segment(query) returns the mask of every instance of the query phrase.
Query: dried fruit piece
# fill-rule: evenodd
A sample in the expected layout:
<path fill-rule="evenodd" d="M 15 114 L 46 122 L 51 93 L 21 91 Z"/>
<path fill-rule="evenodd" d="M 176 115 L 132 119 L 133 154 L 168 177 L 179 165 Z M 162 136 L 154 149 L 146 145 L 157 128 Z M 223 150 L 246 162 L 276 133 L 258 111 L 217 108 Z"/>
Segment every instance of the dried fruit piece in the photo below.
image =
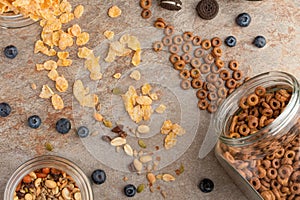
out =
<path fill-rule="evenodd" d="M 138 81 L 139 79 L 140 81 L 141 76 L 140 72 L 137 70 L 135 70 L 131 72 L 130 77 L 131 78 Z"/>
<path fill-rule="evenodd" d="M 60 76 L 58 77 L 57 77 L 55 81 L 56 81 L 56 89 L 60 92 L 65 92 L 68 88 L 68 81 L 63 77 L 65 76 Z"/>
<path fill-rule="evenodd" d="M 124 150 L 127 155 L 132 156 L 133 156 L 133 151 L 132 147 L 128 144 L 125 144 L 124 146 Z"/>
<path fill-rule="evenodd" d="M 150 131 L 150 127 L 146 125 L 140 125 L 139 127 L 138 125 L 137 131 L 140 133 L 148 133 Z"/>
<path fill-rule="evenodd" d="M 112 18 L 115 18 L 120 16 L 122 12 L 120 8 L 119 7 L 114 5 L 115 6 L 111 6 L 113 7 L 109 8 L 108 12 L 108 16 Z"/>
<path fill-rule="evenodd" d="M 64 103 L 62 99 L 58 94 L 54 94 L 51 98 L 52 104 L 55 110 L 60 110 L 64 108 Z"/>
<path fill-rule="evenodd" d="M 165 109 L 166 111 L 166 106 L 164 104 L 160 104 L 155 110 L 156 112 L 160 114 L 164 113 Z"/>
<path fill-rule="evenodd" d="M 117 137 L 115 138 L 111 141 L 111 145 L 114 146 L 120 146 L 126 144 L 126 139 L 121 137 Z"/>
<path fill-rule="evenodd" d="M 46 150 L 51 151 L 54 149 L 51 143 L 47 142 L 46 141 L 45 146 Z"/>
<path fill-rule="evenodd" d="M 148 173 L 147 176 L 147 178 L 150 184 L 154 184 L 156 182 L 156 178 L 154 174 L 152 173 Z"/>
<path fill-rule="evenodd" d="M 54 93 L 51 88 L 47 85 L 43 85 L 42 90 L 39 96 L 40 98 L 44 98 L 48 99 L 49 98 L 53 95 L 54 95 Z"/>
<path fill-rule="evenodd" d="M 110 128 L 112 127 L 112 122 L 108 120 L 103 120 L 103 124 L 107 127 Z"/>
<path fill-rule="evenodd" d="M 139 138 L 138 143 L 141 148 L 146 148 L 147 147 L 144 141 L 140 139 Z"/>
<path fill-rule="evenodd" d="M 112 31 L 107 30 L 103 33 L 104 35 L 107 39 L 112 40 L 114 36 L 114 32 Z"/>
<path fill-rule="evenodd" d="M 166 182 L 175 181 L 175 177 L 169 174 L 165 174 L 162 176 L 162 180 L 164 180 Z"/>
<path fill-rule="evenodd" d="M 140 184 L 137 188 L 137 193 L 140 193 L 144 191 L 145 185 L 144 184 Z"/>

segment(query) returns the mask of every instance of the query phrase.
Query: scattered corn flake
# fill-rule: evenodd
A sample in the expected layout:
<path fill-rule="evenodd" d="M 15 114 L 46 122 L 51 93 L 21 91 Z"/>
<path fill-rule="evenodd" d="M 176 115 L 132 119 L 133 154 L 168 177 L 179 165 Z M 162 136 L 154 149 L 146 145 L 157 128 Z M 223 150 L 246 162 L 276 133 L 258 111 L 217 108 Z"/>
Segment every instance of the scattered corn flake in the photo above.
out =
<path fill-rule="evenodd" d="M 139 96 L 136 98 L 136 102 L 141 105 L 150 106 L 152 103 L 152 99 L 150 97 L 146 96 Z"/>
<path fill-rule="evenodd" d="M 44 64 L 36 64 L 36 69 L 37 71 L 41 71 L 44 70 Z"/>
<path fill-rule="evenodd" d="M 176 123 L 172 125 L 172 133 L 173 131 L 176 135 L 181 136 L 185 134 L 186 132 L 181 126 Z"/>
<path fill-rule="evenodd" d="M 56 51 L 55 50 L 51 48 L 51 49 L 44 52 L 41 52 L 48 56 L 55 56 L 56 55 Z"/>
<path fill-rule="evenodd" d="M 142 93 L 143 95 L 147 95 L 151 93 L 150 92 L 152 88 L 150 84 L 149 83 L 145 83 L 142 87 Z"/>
<path fill-rule="evenodd" d="M 91 80 L 98 80 L 102 79 L 101 67 L 99 63 L 99 61 L 100 57 L 94 57 L 96 56 L 92 53 L 90 53 L 88 57 L 87 57 L 85 62 L 85 66 L 90 72 L 90 76 Z"/>
<path fill-rule="evenodd" d="M 48 70 L 57 69 L 57 63 L 56 62 L 52 60 L 49 60 L 45 62 L 44 63 L 43 65 L 44 69 Z"/>
<path fill-rule="evenodd" d="M 161 104 L 154 110 L 158 113 L 161 114 L 165 112 L 166 108 L 167 107 L 163 104 Z"/>
<path fill-rule="evenodd" d="M 48 49 L 44 44 L 42 40 L 37 40 L 35 44 L 34 52 L 35 54 L 41 52 L 47 51 Z"/>
<path fill-rule="evenodd" d="M 113 5 L 110 9 L 109 7 L 108 13 L 109 17 L 114 18 L 115 18 L 120 16 L 122 12 L 120 8 L 119 7 L 114 5 L 114 7 Z"/>
<path fill-rule="evenodd" d="M 114 37 L 114 32 L 112 31 L 106 30 L 104 33 L 104 35 L 107 39 L 112 40 Z"/>
<path fill-rule="evenodd" d="M 153 112 L 152 107 L 149 105 L 142 105 L 143 120 L 147 121 L 150 120 L 151 116 Z"/>
<path fill-rule="evenodd" d="M 130 48 L 135 51 L 140 50 L 141 48 L 140 42 L 139 41 L 137 37 L 136 36 L 128 35 L 130 34 L 126 34 L 124 35 L 120 38 L 120 42 L 124 45 L 126 45 L 127 44 L 129 48 Z"/>
<path fill-rule="evenodd" d="M 174 132 L 170 132 L 165 138 L 164 143 L 165 150 L 166 148 L 167 150 L 175 146 L 177 142 L 176 135 Z"/>
<path fill-rule="evenodd" d="M 77 54 L 79 58 L 86 58 L 94 51 L 91 50 L 86 47 L 81 47 L 83 48 L 78 48 L 78 53 Z"/>
<path fill-rule="evenodd" d="M 64 13 L 65 12 L 70 13 L 72 11 L 72 7 L 70 3 L 66 0 L 64 0 L 60 3 L 59 7 L 60 11 Z"/>
<path fill-rule="evenodd" d="M 43 85 L 42 90 L 39 96 L 40 98 L 44 98 L 47 99 L 51 97 L 53 94 L 54 96 L 54 93 L 51 88 L 47 85 Z"/>
<path fill-rule="evenodd" d="M 60 38 L 58 44 L 58 46 L 60 50 L 64 50 L 68 47 L 71 47 L 74 43 L 72 36 L 72 35 L 69 34 L 63 31 L 60 31 Z"/>
<path fill-rule="evenodd" d="M 81 17 L 83 15 L 84 11 L 84 6 L 80 5 L 79 5 L 75 7 L 74 11 L 74 15 L 77 19 Z"/>
<path fill-rule="evenodd" d="M 141 76 L 140 72 L 137 70 L 135 70 L 131 72 L 130 77 L 131 78 L 137 81 L 140 80 Z"/>
<path fill-rule="evenodd" d="M 153 93 L 149 94 L 149 97 L 153 100 L 155 101 L 158 100 L 158 95 L 156 93 Z"/>
<path fill-rule="evenodd" d="M 72 13 L 62 13 L 64 14 L 60 15 L 59 19 L 62 24 L 65 24 L 73 20 L 74 18 L 74 14 Z"/>
<path fill-rule="evenodd" d="M 53 32 L 42 32 L 41 35 L 42 40 L 44 43 L 45 44 L 46 44 L 52 48 L 53 48 L 52 36 Z"/>
<path fill-rule="evenodd" d="M 89 94 L 89 90 L 88 88 L 84 88 L 83 84 L 81 80 L 77 80 L 74 82 L 73 89 L 73 93 L 75 97 L 78 101 L 80 104 L 80 105 L 93 108 L 98 104 L 98 96 L 94 94 Z"/>
<path fill-rule="evenodd" d="M 52 41 L 53 45 L 58 46 L 59 45 L 60 33 L 59 31 L 54 31 L 52 34 Z"/>
<path fill-rule="evenodd" d="M 62 99 L 58 94 L 54 94 L 51 98 L 52 104 L 55 110 L 60 110 L 64 108 L 64 103 Z"/>
<path fill-rule="evenodd" d="M 51 80 L 55 81 L 58 77 L 59 76 L 57 70 L 55 69 L 53 69 L 49 71 L 48 76 Z"/>
<path fill-rule="evenodd" d="M 74 24 L 73 26 L 68 29 L 68 33 L 72 35 L 72 36 L 76 36 L 76 37 L 81 34 L 81 28 L 78 24 Z"/>
<path fill-rule="evenodd" d="M 138 66 L 140 64 L 141 60 L 141 50 L 139 49 L 137 50 L 136 50 L 132 58 L 132 63 L 134 66 Z"/>
<path fill-rule="evenodd" d="M 58 77 L 57 77 L 55 81 L 56 81 L 56 89 L 60 92 L 65 92 L 68 88 L 68 81 L 63 77 L 65 76 L 60 76 Z"/>
<path fill-rule="evenodd" d="M 57 52 L 57 57 L 60 59 L 67 59 L 69 56 L 69 52 Z"/>
<path fill-rule="evenodd" d="M 106 58 L 105 59 L 106 62 L 110 63 L 114 61 L 116 57 L 116 52 L 111 50 L 109 50 Z"/>
<path fill-rule="evenodd" d="M 43 28 L 43 32 L 52 32 L 54 31 L 61 30 L 62 26 L 62 24 L 59 19 L 55 18 L 48 20 L 47 21 L 44 27 Z"/>
<path fill-rule="evenodd" d="M 136 91 L 134 87 L 133 86 L 129 86 L 128 91 L 123 95 L 122 96 L 123 101 L 125 106 L 125 110 L 129 113 L 130 116 L 133 111 L 134 105 L 136 104 L 136 100 L 135 100 L 138 96 Z"/>
<path fill-rule="evenodd" d="M 144 113 L 143 115 L 143 112 L 142 107 L 140 105 L 136 105 L 132 110 L 131 115 L 129 112 L 129 114 L 131 118 L 134 122 L 139 123 L 141 121 L 142 121 Z"/>
<path fill-rule="evenodd" d="M 60 66 L 67 67 L 72 65 L 72 60 L 68 59 L 60 59 L 57 61 L 57 65 Z"/>
<path fill-rule="evenodd" d="M 125 48 L 125 46 L 118 41 L 115 41 L 111 43 L 110 46 L 109 51 L 113 51 L 115 52 L 117 56 L 126 56 L 130 54 L 131 52 L 131 50 L 127 48 Z"/>
<path fill-rule="evenodd" d="M 112 76 L 116 79 L 120 79 L 122 75 L 120 74 L 122 73 L 117 73 Z"/>
<path fill-rule="evenodd" d="M 94 114 L 94 119 L 97 121 L 102 122 L 103 121 L 103 117 L 100 113 L 96 112 Z"/>
<path fill-rule="evenodd" d="M 164 134 L 168 134 L 171 130 L 173 125 L 171 121 L 172 120 L 165 120 L 161 128 L 161 133 Z"/>
<path fill-rule="evenodd" d="M 89 40 L 89 34 L 87 32 L 83 32 L 81 33 L 77 36 L 76 43 L 78 46 L 81 46 L 86 44 Z"/>

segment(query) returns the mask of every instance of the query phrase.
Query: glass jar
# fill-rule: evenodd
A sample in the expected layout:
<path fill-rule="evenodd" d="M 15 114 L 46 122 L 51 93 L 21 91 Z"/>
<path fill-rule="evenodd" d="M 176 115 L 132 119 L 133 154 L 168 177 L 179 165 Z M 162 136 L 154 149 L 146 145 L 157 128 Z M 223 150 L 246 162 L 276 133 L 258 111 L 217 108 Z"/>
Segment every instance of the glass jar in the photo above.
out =
<path fill-rule="evenodd" d="M 6 186 L 4 194 L 4 199 L 9 200 L 13 200 L 15 191 L 17 186 L 23 178 L 26 175 L 35 170 L 43 168 L 54 168 L 65 172 L 74 179 L 77 185 L 81 192 L 81 200 L 93 200 L 93 194 L 90 182 L 86 175 L 84 173 L 79 167 L 69 160 L 58 156 L 48 155 L 37 157 L 27 161 L 17 168 L 9 180 Z"/>
<path fill-rule="evenodd" d="M 8 12 L 0 15 L 0 27 L 7 29 L 18 28 L 20 28 L 28 26 L 36 22 L 37 21 L 35 21 L 28 17 L 25 17 L 21 14 L 15 14 L 12 12 Z"/>
<path fill-rule="evenodd" d="M 215 148 L 215 153 L 218 160 L 237 185 L 249 199 L 265 199 L 269 200 L 282 199 L 300 199 L 300 142 L 299 138 L 300 132 L 300 96 L 299 83 L 292 75 L 282 72 L 267 72 L 259 75 L 249 80 L 242 85 L 225 100 L 220 107 L 216 116 L 214 123 L 217 133 L 219 133 L 219 139 Z M 233 116 L 236 114 L 239 108 L 239 101 L 241 97 L 247 96 L 252 93 L 257 86 L 262 86 L 270 90 L 275 91 L 279 89 L 285 89 L 292 93 L 289 101 L 285 108 L 274 121 L 256 132 L 247 136 L 238 138 L 229 138 L 228 135 Z"/>

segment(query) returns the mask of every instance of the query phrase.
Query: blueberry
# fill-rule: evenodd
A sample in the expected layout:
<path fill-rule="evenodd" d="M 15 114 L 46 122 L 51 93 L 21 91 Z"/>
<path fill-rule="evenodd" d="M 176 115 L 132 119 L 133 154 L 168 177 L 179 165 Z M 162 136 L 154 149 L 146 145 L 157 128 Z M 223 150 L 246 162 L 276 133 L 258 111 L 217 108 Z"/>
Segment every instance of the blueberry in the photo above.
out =
<path fill-rule="evenodd" d="M 8 58 L 12 59 L 16 57 L 18 53 L 18 51 L 16 47 L 12 45 L 8 45 L 10 46 L 5 47 L 4 52 L 5 56 Z"/>
<path fill-rule="evenodd" d="M 214 185 L 213 181 L 207 178 L 206 178 L 202 180 L 201 180 L 198 186 L 201 191 L 205 193 L 209 193 L 210 192 L 214 189 Z"/>
<path fill-rule="evenodd" d="M 99 185 L 104 183 L 106 180 L 106 174 L 103 170 L 99 169 L 98 169 L 94 171 L 91 176 L 92 178 L 92 180 L 94 183 Z"/>
<path fill-rule="evenodd" d="M 236 18 L 236 22 L 239 26 L 244 27 L 250 26 L 249 25 L 251 21 L 251 18 L 249 14 L 247 13 L 243 13 L 239 14 Z"/>
<path fill-rule="evenodd" d="M 261 48 L 262 48 L 266 45 L 266 41 L 265 37 L 261 36 L 256 36 L 254 40 L 253 39 L 253 43 L 256 47 Z"/>
<path fill-rule="evenodd" d="M 28 118 L 28 123 L 29 127 L 36 129 L 41 125 L 41 118 L 39 116 L 35 115 L 31 116 Z"/>
<path fill-rule="evenodd" d="M 89 134 L 89 129 L 85 126 L 80 126 L 77 131 L 77 133 L 79 137 L 84 138 L 88 136 Z"/>
<path fill-rule="evenodd" d="M 236 44 L 236 38 L 233 36 L 228 36 L 225 40 L 225 44 L 230 47 L 234 47 Z"/>
<path fill-rule="evenodd" d="M 56 126 L 57 133 L 58 132 L 62 134 L 64 134 L 68 133 L 71 128 L 71 124 L 69 120 L 65 118 L 61 118 L 61 119 L 57 121 Z"/>
<path fill-rule="evenodd" d="M 137 190 L 135 186 L 131 184 L 129 184 L 124 187 L 124 192 L 127 197 L 131 197 L 135 196 L 136 192 L 136 190 Z"/>
<path fill-rule="evenodd" d="M 11 110 L 11 106 L 10 108 L 9 104 L 2 102 L 4 103 L 0 103 L 0 116 L 2 117 L 6 117 L 10 114 Z"/>

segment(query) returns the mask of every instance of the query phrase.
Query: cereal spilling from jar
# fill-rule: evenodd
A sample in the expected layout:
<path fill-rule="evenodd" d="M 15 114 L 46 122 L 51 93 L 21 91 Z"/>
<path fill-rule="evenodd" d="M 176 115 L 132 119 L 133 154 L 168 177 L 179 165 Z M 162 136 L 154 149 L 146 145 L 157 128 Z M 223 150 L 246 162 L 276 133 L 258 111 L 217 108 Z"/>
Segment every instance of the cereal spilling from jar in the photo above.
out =
<path fill-rule="evenodd" d="M 18 185 L 14 194 L 14 200 L 49 199 L 60 199 L 77 200 L 81 200 L 81 192 L 73 178 L 67 174 L 63 171 L 53 168 L 44 168 L 36 170 L 31 172 L 27 175 L 23 177 L 22 181 Z"/>

